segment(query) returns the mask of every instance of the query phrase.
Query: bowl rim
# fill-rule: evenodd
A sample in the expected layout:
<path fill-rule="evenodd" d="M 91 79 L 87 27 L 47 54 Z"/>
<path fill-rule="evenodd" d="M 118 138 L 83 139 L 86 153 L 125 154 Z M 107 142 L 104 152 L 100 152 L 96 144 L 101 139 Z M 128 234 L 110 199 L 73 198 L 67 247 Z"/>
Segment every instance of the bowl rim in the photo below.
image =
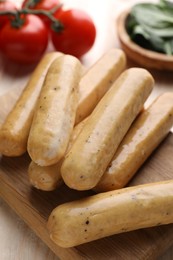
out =
<path fill-rule="evenodd" d="M 130 13 L 130 10 L 132 9 L 127 9 L 123 11 L 122 12 L 118 17 L 117 20 L 117 32 L 120 42 L 123 46 L 128 48 L 129 52 L 131 51 L 141 56 L 141 57 L 145 57 L 146 59 L 150 59 L 153 61 L 158 61 L 164 64 L 167 64 L 169 70 L 169 65 L 172 65 L 171 70 L 173 69 L 173 55 L 169 56 L 168 55 L 157 52 L 150 50 L 144 48 L 132 41 L 125 27 L 126 21 Z"/>

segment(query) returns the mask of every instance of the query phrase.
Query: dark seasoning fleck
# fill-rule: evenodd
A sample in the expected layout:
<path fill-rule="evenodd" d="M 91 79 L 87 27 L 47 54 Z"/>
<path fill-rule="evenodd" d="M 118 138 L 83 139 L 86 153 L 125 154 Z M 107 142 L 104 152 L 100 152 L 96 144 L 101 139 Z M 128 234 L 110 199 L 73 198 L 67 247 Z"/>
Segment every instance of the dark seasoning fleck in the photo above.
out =
<path fill-rule="evenodd" d="M 91 143 L 90 139 L 89 141 L 90 137 L 89 135 L 85 142 L 87 143 Z"/>
<path fill-rule="evenodd" d="M 85 223 L 87 225 L 89 225 L 90 221 L 87 219 Z M 88 231 L 86 227 L 84 230 L 84 232 L 87 232 Z M 89 238 L 85 237 L 84 239 L 87 240 Z M 87 207 L 86 209 L 88 209 Z"/>
<path fill-rule="evenodd" d="M 61 89 L 61 87 L 59 86 L 55 86 L 57 87 L 53 87 L 53 91 L 54 89 L 56 91 Z"/>

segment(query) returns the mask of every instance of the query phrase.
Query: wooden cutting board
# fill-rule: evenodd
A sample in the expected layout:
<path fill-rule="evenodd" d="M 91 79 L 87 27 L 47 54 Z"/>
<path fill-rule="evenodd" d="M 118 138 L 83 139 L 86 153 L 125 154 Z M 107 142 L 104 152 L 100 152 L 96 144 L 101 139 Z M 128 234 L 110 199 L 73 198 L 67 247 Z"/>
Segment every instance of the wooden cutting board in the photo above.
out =
<path fill-rule="evenodd" d="M 27 170 L 30 159 L 26 153 L 23 157 L 13 158 L 2 157 L 0 164 L 0 195 L 44 242 L 49 246 L 60 259 L 70 260 L 87 259 L 97 260 L 108 259 L 106 260 L 115 259 L 146 259 L 154 259 L 170 246 L 173 244 L 173 224 L 140 230 L 116 235 L 85 244 L 74 248 L 66 249 L 61 248 L 53 243 L 50 239 L 46 227 L 47 219 L 53 208 L 62 203 L 83 197 L 92 194 L 92 192 L 79 192 L 71 190 L 64 185 L 60 188 L 53 192 L 47 192 L 39 191 L 31 187 L 28 181 Z M 164 180 L 173 179 L 173 135 L 171 132 L 164 141 L 146 162 L 132 181 L 131 181 L 130 185 L 134 185 Z M 0 115 L 0 122 L 2 122 L 18 95 L 14 94 L 17 92 L 15 89 L 10 94 L 0 97 L 1 108 Z"/>

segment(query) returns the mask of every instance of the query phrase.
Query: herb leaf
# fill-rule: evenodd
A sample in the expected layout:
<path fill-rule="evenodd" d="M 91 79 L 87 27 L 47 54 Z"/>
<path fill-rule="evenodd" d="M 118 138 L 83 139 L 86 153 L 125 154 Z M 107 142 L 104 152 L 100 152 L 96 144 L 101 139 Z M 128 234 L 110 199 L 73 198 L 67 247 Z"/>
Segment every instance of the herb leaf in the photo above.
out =
<path fill-rule="evenodd" d="M 133 41 L 145 48 L 160 52 L 166 53 L 168 55 L 173 55 L 173 3 L 169 1 L 164 0 L 160 0 L 159 4 L 150 3 L 146 3 L 136 4 L 132 9 L 130 15 L 127 20 L 127 26 L 126 24 L 127 31 Z"/>

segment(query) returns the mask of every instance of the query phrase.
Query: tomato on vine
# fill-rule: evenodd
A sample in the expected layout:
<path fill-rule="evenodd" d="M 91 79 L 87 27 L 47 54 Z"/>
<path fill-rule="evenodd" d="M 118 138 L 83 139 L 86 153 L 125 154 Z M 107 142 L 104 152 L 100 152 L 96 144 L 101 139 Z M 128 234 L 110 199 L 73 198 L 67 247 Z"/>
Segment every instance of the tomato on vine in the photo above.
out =
<path fill-rule="evenodd" d="M 65 10 L 61 8 L 57 9 L 59 1 L 51 0 L 28 0 L 23 3 L 24 8 L 13 11 L 7 10 L 0 11 L 0 19 L 8 16 L 8 20 L 1 30 L 0 33 L 0 49 L 2 53 L 10 59 L 20 63 L 33 63 L 38 61 L 46 50 L 48 42 L 49 34 L 50 32 L 52 42 L 56 50 L 64 53 L 73 55 L 79 58 L 87 52 L 88 52 L 95 42 L 96 34 L 96 28 L 90 16 L 83 11 L 75 9 Z M 45 18 L 47 22 L 45 25 Z M 46 25 L 49 24 L 49 27 Z"/>
<path fill-rule="evenodd" d="M 55 8 L 59 6 L 59 7 L 55 13 L 53 14 L 57 15 L 61 9 L 60 2 L 57 0 L 25 0 L 22 4 L 22 8 L 28 8 L 32 10 L 41 10 L 50 11 Z M 50 20 L 49 18 L 45 16 L 40 14 L 39 16 L 49 27 L 50 25 Z"/>
<path fill-rule="evenodd" d="M 12 21 L 9 21 L 5 24 L 0 33 L 0 49 L 5 56 L 12 60 L 17 62 L 26 64 L 38 62 L 41 57 L 45 51 L 47 47 L 48 43 L 48 30 L 44 23 L 40 18 L 35 15 L 29 14 L 25 15 L 21 15 L 20 20 L 18 16 L 17 22 L 14 18 Z"/>
<path fill-rule="evenodd" d="M 17 10 L 17 9 L 14 3 L 10 1 L 0 0 L 0 11 L 7 11 L 11 10 L 9 11 Z M 9 19 L 8 16 L 0 16 L 0 29 L 4 26 L 6 22 L 8 22 Z"/>
<path fill-rule="evenodd" d="M 94 24 L 90 16 L 83 11 L 76 9 L 72 9 L 68 10 L 59 12 L 55 17 L 59 20 L 63 27 L 61 31 L 56 31 L 56 22 L 54 25 L 52 30 L 51 31 L 51 38 L 54 46 L 56 50 L 64 53 L 73 55 L 79 58 L 80 57 L 90 50 L 90 49 L 93 45 L 96 37 L 96 29 Z"/>

